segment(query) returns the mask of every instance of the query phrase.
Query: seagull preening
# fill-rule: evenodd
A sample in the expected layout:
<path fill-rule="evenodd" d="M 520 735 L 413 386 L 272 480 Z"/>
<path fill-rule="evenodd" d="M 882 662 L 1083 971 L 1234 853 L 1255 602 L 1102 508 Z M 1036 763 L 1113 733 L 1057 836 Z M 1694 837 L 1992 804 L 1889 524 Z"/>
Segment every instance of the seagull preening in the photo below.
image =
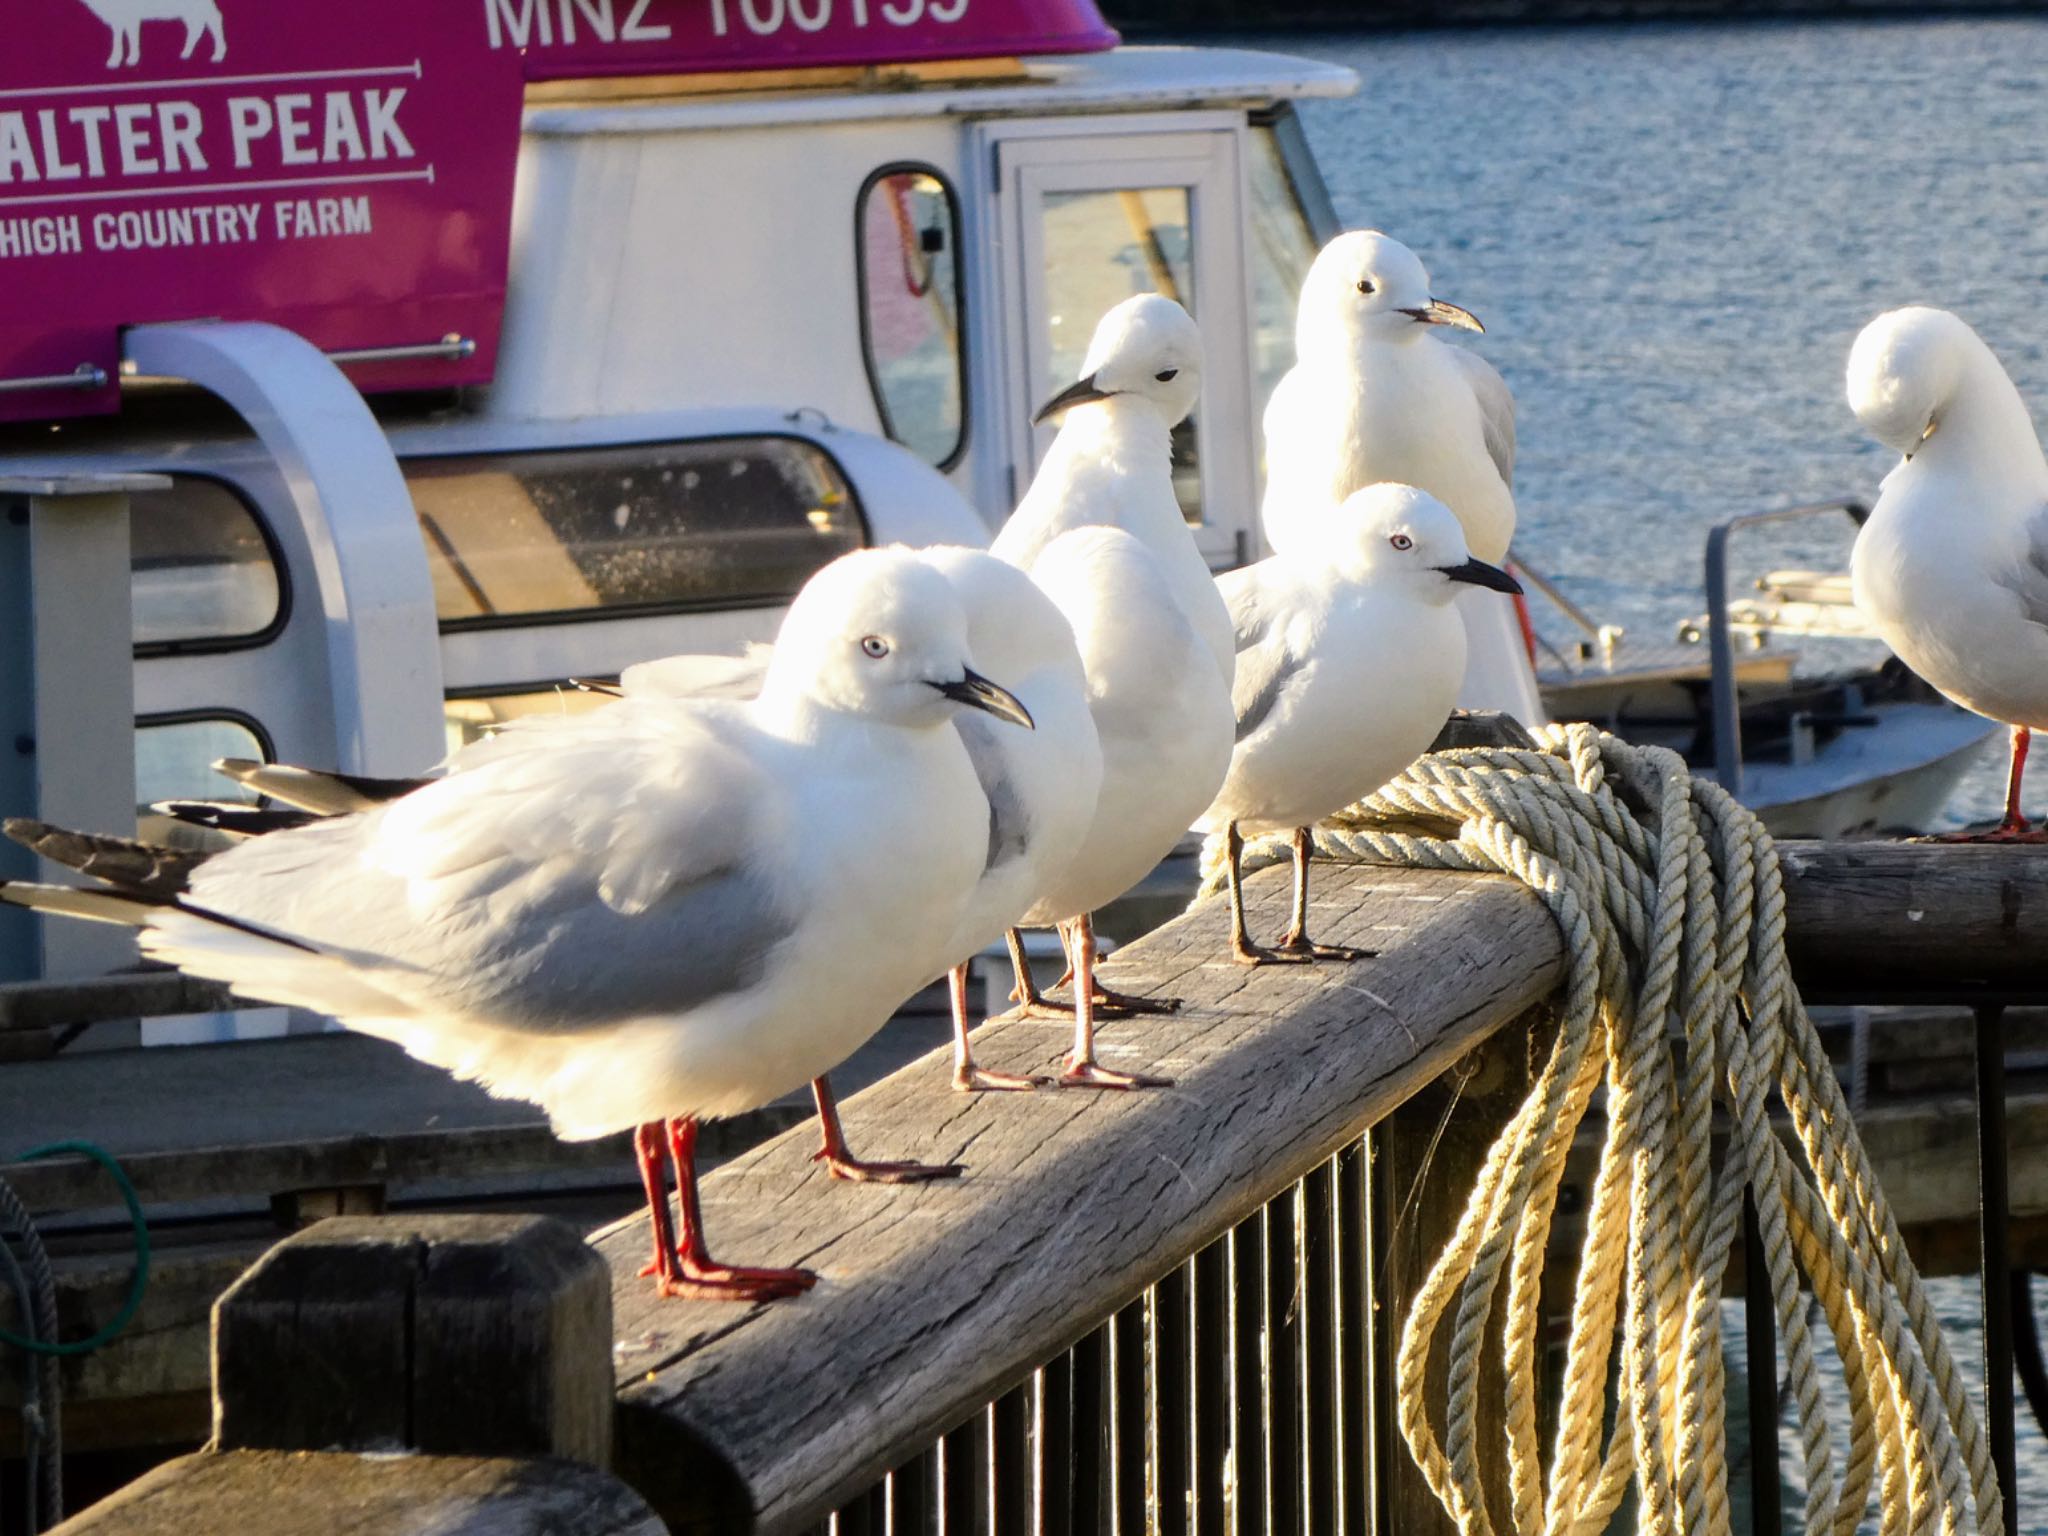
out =
<path fill-rule="evenodd" d="M 1210 801 L 1228 766 L 1233 733 L 1230 691 L 1235 656 L 1229 613 L 1180 510 L 1171 482 L 1171 430 L 1193 407 L 1200 383 L 1201 336 L 1183 308 L 1149 293 L 1119 303 L 1098 322 L 1079 380 L 1047 402 L 1038 419 L 1064 412 L 1061 427 L 1027 493 L 992 545 L 993 554 L 1029 569 L 1074 627 L 1102 752 L 1101 788 L 1086 837 L 1067 865 L 1049 873 L 1025 924 L 1055 923 L 1067 947 L 1073 984 L 1075 1039 L 1060 1080 L 1069 1085 L 1124 1088 L 1162 1085 L 1164 1079 L 1104 1069 L 1094 1058 L 1094 1010 L 1100 1000 L 1143 1008 L 1148 1000 L 1116 998 L 1096 984 L 1092 912 L 1131 888 L 1174 848 Z M 1020 1001 L 1028 1008 L 1036 1001 L 1020 944 L 1012 938 Z M 1055 541 L 1067 546 L 1065 555 L 1047 568 Z"/>
<path fill-rule="evenodd" d="M 2032 730 L 2048 728 L 2048 464 L 2026 405 L 1993 352 L 1964 321 L 1943 310 L 1911 306 L 1881 315 L 1864 327 L 1849 354 L 1847 388 L 1850 407 L 1870 434 L 1902 455 L 1856 541 L 1850 562 L 1854 600 L 1892 650 L 1916 673 L 1957 704 L 2011 727 L 2011 755 L 2005 815 L 1993 839 L 2037 838 L 2020 811 L 2021 782 Z"/>
<path fill-rule="evenodd" d="M 817 574 L 790 607 L 756 699 L 746 702 L 630 697 L 586 715 L 535 718 L 457 753 L 444 776 L 374 808 L 247 840 L 191 869 L 184 893 L 0 884 L 0 900 L 141 927 L 144 952 L 253 996 L 324 1012 L 501 1094 L 537 1101 L 568 1140 L 632 1128 L 654 1223 L 654 1273 L 665 1295 L 764 1300 L 809 1287 L 809 1270 L 726 1266 L 709 1257 L 695 1197 L 697 1120 L 745 1111 L 813 1082 L 835 1172 L 893 1179 L 945 1176 L 957 1168 L 862 1163 L 846 1155 L 824 1077 L 946 964 L 934 958 L 985 869 L 989 807 L 953 719 L 966 709 L 1027 729 L 1028 709 L 972 666 L 967 615 L 947 578 L 906 551 L 846 555 Z M 662 1163 L 673 1162 L 682 1222 L 671 1233 Z"/>
<path fill-rule="evenodd" d="M 1310 826 L 1381 787 L 1427 749 L 1450 713 L 1465 675 L 1466 634 L 1452 599 L 1472 586 L 1511 594 L 1521 589 L 1508 573 L 1470 555 L 1459 521 L 1437 498 L 1407 485 L 1379 484 L 1360 491 L 1300 528 L 1289 550 L 1218 578 L 1235 623 L 1238 650 L 1234 694 L 1237 742 L 1226 780 L 1201 825 L 1225 838 L 1234 956 L 1242 964 L 1364 958 L 1369 952 L 1316 944 L 1307 937 Z M 1294 910 L 1288 934 L 1272 949 L 1255 945 L 1246 930 L 1239 866 L 1243 833 L 1291 832 L 1295 865 Z"/>
<path fill-rule="evenodd" d="M 1471 313 L 1433 295 L 1426 267 L 1411 249 L 1381 232 L 1342 233 L 1321 249 L 1302 287 L 1297 316 L 1297 363 L 1278 384 L 1264 415 L 1267 480 L 1261 523 L 1276 552 L 1295 546 L 1304 530 L 1358 489 L 1385 481 L 1427 490 L 1457 515 L 1473 557 L 1497 565 L 1506 559 L 1514 528 L 1515 409 L 1512 394 L 1498 372 L 1478 354 L 1440 339 L 1444 329 L 1484 330 Z M 1544 717 L 1531 674 L 1511 661 L 1523 646 L 1513 606 L 1500 596 L 1473 593 L 1460 602 L 1478 663 L 1460 699 L 1470 706 L 1502 709 L 1531 724 Z"/>

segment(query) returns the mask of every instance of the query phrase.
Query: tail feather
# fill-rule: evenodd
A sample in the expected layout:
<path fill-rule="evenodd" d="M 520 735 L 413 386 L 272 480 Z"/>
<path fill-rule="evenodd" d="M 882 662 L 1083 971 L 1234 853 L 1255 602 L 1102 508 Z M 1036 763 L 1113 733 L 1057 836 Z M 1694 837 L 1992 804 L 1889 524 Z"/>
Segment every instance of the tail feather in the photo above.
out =
<path fill-rule="evenodd" d="M 273 832 L 294 829 L 326 818 L 320 813 L 282 806 L 262 807 L 236 802 L 194 801 L 174 800 L 153 803 L 152 810 L 186 824 L 211 829 L 239 837 L 261 836 Z"/>
<path fill-rule="evenodd" d="M 415 791 L 431 780 L 368 777 L 237 758 L 225 758 L 214 762 L 215 770 L 267 796 L 321 815 L 340 815 L 372 809 Z"/>
<path fill-rule="evenodd" d="M 109 884 L 122 892 L 157 900 L 170 900 L 188 888 L 191 873 L 210 856 L 209 852 L 159 846 L 128 838 L 74 831 L 30 818 L 7 818 L 0 826 L 6 836 L 48 859 Z"/>
<path fill-rule="evenodd" d="M 169 901 L 115 890 L 68 887 L 21 881 L 0 881 L 0 901 L 33 910 L 141 928 L 170 906 Z"/>

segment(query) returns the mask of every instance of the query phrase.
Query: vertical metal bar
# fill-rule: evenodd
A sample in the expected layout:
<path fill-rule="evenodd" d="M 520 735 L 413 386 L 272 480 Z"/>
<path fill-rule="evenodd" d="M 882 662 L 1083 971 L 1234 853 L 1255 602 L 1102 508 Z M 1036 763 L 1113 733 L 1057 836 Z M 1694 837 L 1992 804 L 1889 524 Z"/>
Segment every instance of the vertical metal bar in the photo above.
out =
<path fill-rule="evenodd" d="M 1114 1443 L 1112 1499 L 1115 1536 L 1145 1536 L 1147 1525 L 1147 1497 L 1149 1454 L 1147 1442 L 1146 1297 L 1142 1297 L 1117 1312 L 1112 1322 L 1112 1361 L 1111 1414 Z"/>
<path fill-rule="evenodd" d="M 1227 1239 L 1221 1239 L 1200 1250 L 1193 1261 L 1193 1322 L 1192 1326 L 1194 1443 L 1191 1473 L 1192 1494 L 1191 1525 L 1194 1536 L 1226 1536 L 1228 1514 L 1227 1458 L 1230 1440 L 1230 1379 L 1229 1284 Z"/>
<path fill-rule="evenodd" d="M 939 1453 L 935 1446 L 893 1471 L 888 1478 L 889 1503 L 888 1526 L 889 1536 L 927 1536 L 935 1519 Z"/>
<path fill-rule="evenodd" d="M 1753 1191 L 1744 1193 L 1744 1252 L 1746 1375 L 1751 1471 L 1751 1525 L 1753 1536 L 1782 1536 L 1782 1515 L 1778 1428 L 1776 1320 L 1769 1270 Z"/>
<path fill-rule="evenodd" d="M 1232 1416 L 1230 1458 L 1233 1476 L 1233 1530 L 1244 1534 L 1269 1530 L 1266 1517 L 1263 1397 L 1263 1367 L 1265 1274 L 1263 1213 L 1254 1213 L 1231 1232 L 1230 1323 L 1232 1350 L 1231 1394 Z"/>
<path fill-rule="evenodd" d="M 946 1434 L 938 1446 L 939 1488 L 939 1531 L 942 1536 L 976 1536 L 982 1527 L 980 1516 L 987 1508 L 987 1499 L 981 1492 L 989 1459 L 989 1414 L 983 1411 Z"/>
<path fill-rule="evenodd" d="M 2002 1006 L 1981 1006 L 1973 1010 L 1980 1184 L 1981 1280 L 1984 1308 L 1984 1343 L 1988 1431 L 1993 1462 L 2003 1498 L 2005 1531 L 2010 1536 L 2017 1532 L 2012 1293 L 2010 1283 L 2008 1156 L 2005 1105 L 2005 1075 Z"/>
<path fill-rule="evenodd" d="M 1300 1289 L 1299 1238 L 1301 1191 L 1297 1184 L 1266 1205 L 1267 1320 L 1267 1415 L 1269 1531 L 1285 1533 L 1301 1529 L 1301 1359 L 1304 1298 Z"/>
<path fill-rule="evenodd" d="M 1108 1429 L 1104 1389 L 1108 1358 L 1109 1328 L 1106 1324 L 1083 1338 L 1072 1352 L 1072 1456 L 1070 1519 L 1074 1530 L 1092 1535 L 1104 1527 L 1105 1466 L 1108 1450 Z"/>
<path fill-rule="evenodd" d="M 1042 1536 L 1071 1536 L 1074 1448 L 1073 1425 L 1073 1359 L 1070 1353 L 1061 1353 L 1046 1364 L 1037 1375 L 1038 1431 L 1036 1448 L 1038 1529 Z"/>
<path fill-rule="evenodd" d="M 994 1536 L 1024 1536 L 1031 1530 L 1033 1493 L 1028 1437 L 1030 1411 L 1029 1381 L 1000 1396 L 990 1407 L 989 1528 Z"/>
<path fill-rule="evenodd" d="M 1391 1303 L 1393 1277 L 1391 1271 L 1397 1201 L 1384 1132 L 1374 1128 L 1365 1137 L 1366 1167 L 1368 1359 L 1366 1400 L 1369 1423 L 1370 1529 L 1377 1536 L 1399 1536 L 1392 1521 L 1398 1458 L 1404 1454 L 1396 1422 L 1393 1383 L 1396 1320 Z"/>
<path fill-rule="evenodd" d="M 1743 783 L 1739 709 L 1732 639 L 1729 624 L 1727 582 L 1727 543 L 1734 524 L 1725 524 L 1710 530 L 1705 549 L 1705 582 L 1709 624 L 1710 684 L 1716 781 L 1730 794 L 1740 795 Z"/>
<path fill-rule="evenodd" d="M 1161 1536 L 1184 1536 L 1188 1522 L 1189 1454 L 1189 1315 L 1188 1266 L 1184 1265 L 1164 1276 L 1152 1290 L 1151 1311 L 1152 1430 L 1155 1449 L 1153 1530 Z"/>
<path fill-rule="evenodd" d="M 1334 1215 L 1335 1159 L 1311 1171 L 1303 1182 L 1302 1307 L 1305 1367 L 1302 1380 L 1304 1530 L 1332 1534 L 1338 1529 L 1338 1477 L 1335 1424 L 1338 1395 L 1335 1342 Z"/>
<path fill-rule="evenodd" d="M 1339 1484 L 1339 1531 L 1342 1536 L 1367 1536 L 1371 1422 L 1366 1409 L 1372 1342 L 1368 1270 L 1373 1252 L 1368 1242 L 1367 1177 L 1368 1162 L 1364 1140 L 1342 1151 L 1336 1165 L 1335 1220 L 1336 1327 L 1335 1346 L 1339 1376 L 1335 1397 Z"/>

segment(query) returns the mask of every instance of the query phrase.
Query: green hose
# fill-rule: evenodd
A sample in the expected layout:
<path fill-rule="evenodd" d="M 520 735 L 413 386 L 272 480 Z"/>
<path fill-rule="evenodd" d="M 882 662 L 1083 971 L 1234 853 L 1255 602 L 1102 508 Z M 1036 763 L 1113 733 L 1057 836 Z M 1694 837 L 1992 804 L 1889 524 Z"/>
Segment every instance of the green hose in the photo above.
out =
<path fill-rule="evenodd" d="M 151 1246 L 145 1217 L 135 1187 L 113 1157 L 98 1145 L 84 1141 L 63 1141 L 33 1148 L 19 1155 L 22 1162 L 67 1155 L 84 1155 L 100 1165 L 113 1178 L 131 1218 L 135 1250 L 135 1269 L 127 1296 L 117 1316 L 87 1339 L 71 1342 L 44 1341 L 0 1329 L 0 1342 L 42 1355 L 69 1357 L 91 1353 L 116 1337 L 132 1322 L 146 1293 L 151 1261 Z"/>

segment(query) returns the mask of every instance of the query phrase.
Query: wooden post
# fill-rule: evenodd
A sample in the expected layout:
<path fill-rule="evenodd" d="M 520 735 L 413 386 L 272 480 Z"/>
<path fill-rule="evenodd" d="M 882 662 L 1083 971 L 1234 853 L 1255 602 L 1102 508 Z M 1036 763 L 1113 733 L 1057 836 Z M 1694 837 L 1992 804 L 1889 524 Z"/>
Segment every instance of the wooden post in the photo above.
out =
<path fill-rule="evenodd" d="M 560 1456 L 604 1467 L 609 1459 L 613 1385 L 610 1275 L 605 1264 L 565 1224 L 534 1216 L 431 1215 L 387 1218 L 341 1217 L 324 1221 L 276 1246 L 220 1298 L 213 1317 L 215 1444 L 225 1449 L 406 1450 L 468 1456 Z"/>

